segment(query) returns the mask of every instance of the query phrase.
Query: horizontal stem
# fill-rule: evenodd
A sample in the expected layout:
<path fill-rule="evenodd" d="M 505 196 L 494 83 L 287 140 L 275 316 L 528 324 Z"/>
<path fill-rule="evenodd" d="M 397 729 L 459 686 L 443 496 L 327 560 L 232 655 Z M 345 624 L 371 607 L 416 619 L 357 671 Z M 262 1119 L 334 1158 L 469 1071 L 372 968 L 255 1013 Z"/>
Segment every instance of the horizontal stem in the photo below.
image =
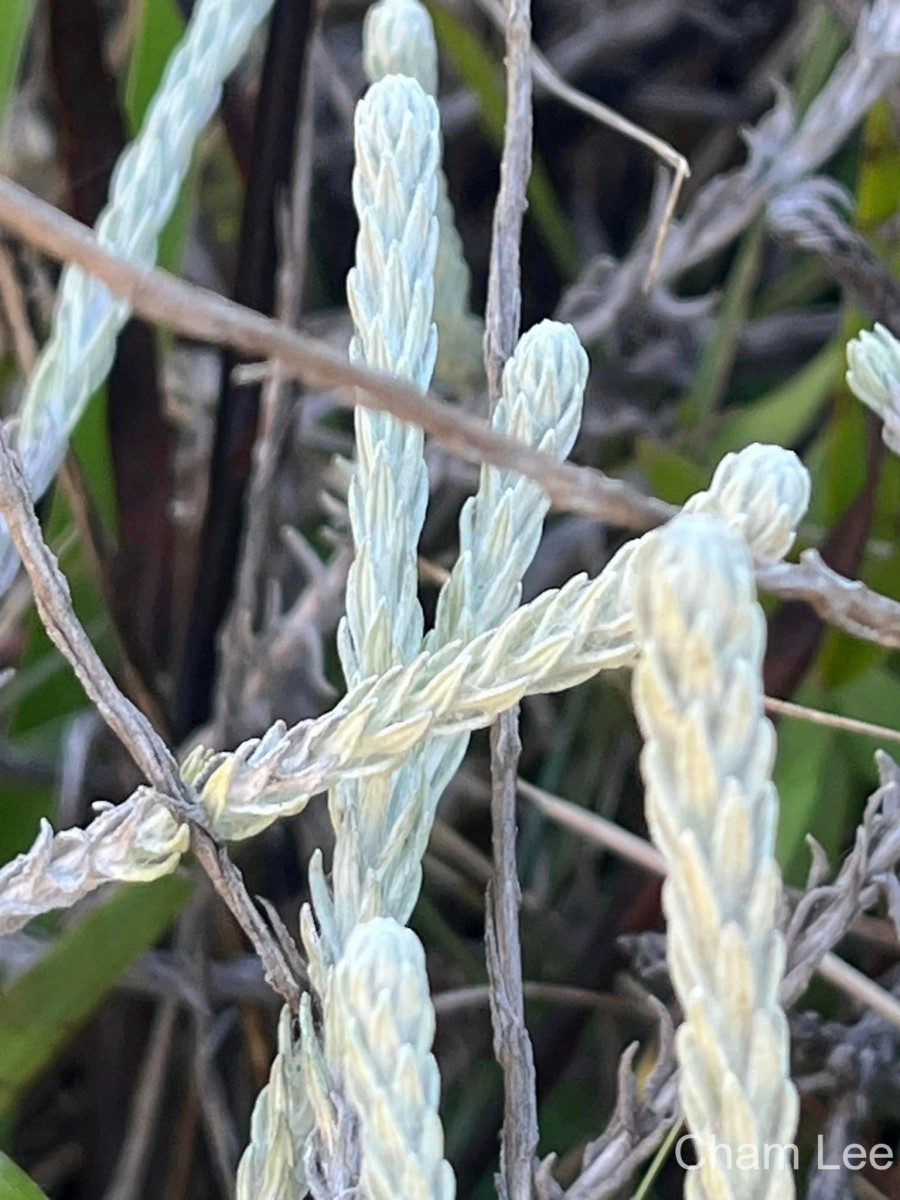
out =
<path fill-rule="evenodd" d="M 162 271 L 142 269 L 101 248 L 91 230 L 9 180 L 0 177 L 0 225 L 59 261 L 72 261 L 104 282 L 141 316 L 188 337 L 278 362 L 285 378 L 297 378 L 311 386 L 335 390 L 336 400 L 350 408 L 360 403 L 421 427 L 446 449 L 470 463 L 485 463 L 535 479 L 558 509 L 592 517 L 642 532 L 674 517 L 676 509 L 594 469 L 564 463 L 497 432 L 485 422 L 401 380 L 354 365 L 324 343 Z M 781 598 L 806 600 L 822 619 L 854 636 L 891 648 L 900 647 L 900 604 L 834 572 L 813 552 L 806 552 L 800 564 L 777 563 L 757 565 L 757 584 L 764 590 Z"/>

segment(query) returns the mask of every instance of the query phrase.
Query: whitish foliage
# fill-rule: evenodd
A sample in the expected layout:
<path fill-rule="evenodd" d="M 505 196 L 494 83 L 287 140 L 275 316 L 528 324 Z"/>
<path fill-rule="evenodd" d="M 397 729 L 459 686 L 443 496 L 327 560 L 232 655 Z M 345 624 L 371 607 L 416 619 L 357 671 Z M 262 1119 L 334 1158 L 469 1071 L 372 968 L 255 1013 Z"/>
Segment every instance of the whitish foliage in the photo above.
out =
<path fill-rule="evenodd" d="M 286 1006 L 280 1014 L 278 1033 L 278 1049 L 270 1071 L 269 1081 L 259 1094 L 252 1114 L 250 1141 L 239 1163 L 236 1182 L 236 1200 L 295 1200 L 307 1192 L 303 1160 L 303 1150 L 312 1128 L 312 1116 L 302 1076 L 300 1054 L 292 1033 L 292 1018 Z"/>
<path fill-rule="evenodd" d="M 414 932 L 385 917 L 360 924 L 351 934 L 331 984 L 327 1033 L 329 1057 L 339 1063 L 346 1089 L 359 1114 L 362 1161 L 360 1181 L 363 1194 L 371 1200 L 451 1200 L 456 1192 L 452 1170 L 443 1157 L 443 1133 L 438 1113 L 440 1081 L 437 1065 L 431 1053 L 435 1024 L 422 947 Z"/>
<path fill-rule="evenodd" d="M 12 932 L 43 912 L 72 905 L 103 884 L 111 882 L 147 882 L 174 871 L 189 844 L 188 827 L 177 823 L 150 788 L 140 788 L 127 805 L 105 808 L 86 830 L 70 829 L 54 835 L 50 823 L 42 819 L 39 835 L 28 852 L 18 856 L 0 870 L 0 934 Z"/>
<path fill-rule="evenodd" d="M 444 173 L 438 173 L 437 215 L 439 226 L 439 240 L 435 272 L 435 297 L 434 314 L 439 336 L 437 374 L 457 391 L 463 390 L 479 377 L 482 371 L 483 341 L 484 330 L 482 321 L 470 311 L 470 274 L 459 235 Z M 427 94 L 438 97 L 438 51 L 431 17 L 420 0 L 378 0 L 366 13 L 363 38 L 363 62 L 368 77 L 373 83 L 389 75 L 404 75 L 415 79 Z"/>
<path fill-rule="evenodd" d="M 900 454 L 900 342 L 882 325 L 876 324 L 873 331 L 863 331 L 847 345 L 848 372 L 845 379 L 856 396 L 881 418 L 883 424 L 884 443 L 896 454 Z"/>
<path fill-rule="evenodd" d="M 685 512 L 704 512 L 721 518 L 744 537 L 754 556 L 764 560 L 783 559 L 793 544 L 798 524 L 807 511 L 810 497 L 810 475 L 794 452 L 772 445 L 753 444 L 740 452 L 727 454 L 717 466 L 709 489 L 691 498 L 685 506 Z"/>
<path fill-rule="evenodd" d="M 775 749 L 774 729 L 764 715 L 761 674 L 766 622 L 756 599 L 752 565 L 744 540 L 713 516 L 684 516 L 643 544 L 633 559 L 631 576 L 635 623 L 642 652 L 634 674 L 635 708 L 646 743 L 640 762 L 646 787 L 646 811 L 653 838 L 667 860 L 669 872 L 664 889 L 669 969 L 686 1018 L 677 1036 L 682 1104 L 703 1165 L 687 1176 L 686 1195 L 693 1200 L 786 1200 L 794 1195 L 793 1177 L 785 1155 L 773 1155 L 765 1167 L 764 1147 L 789 1147 L 796 1128 L 799 1103 L 789 1075 L 789 1031 L 778 997 L 785 957 L 783 940 L 777 929 L 782 884 L 773 851 L 779 806 L 771 775 Z M 718 1144 L 732 1149 L 732 1167 L 713 1148 Z M 746 1167 L 756 1150 L 756 1169 Z"/>
<path fill-rule="evenodd" d="M 113 172 L 109 201 L 95 228 L 101 245 L 144 267 L 156 262 L 159 236 L 173 211 L 198 136 L 218 105 L 223 83 L 242 56 L 254 32 L 272 7 L 272 0 L 199 0 L 183 39 L 171 57 L 137 139 L 124 151 Z M 64 271 L 58 294 L 53 333 L 31 379 L 13 432 L 31 493 L 37 498 L 46 490 L 65 456 L 68 440 L 90 397 L 108 375 L 115 353 L 117 336 L 130 315 L 128 304 L 113 297 L 104 284 L 72 265 Z M 0 588 L 7 586 L 18 562 L 4 525 L 0 539 Z"/>

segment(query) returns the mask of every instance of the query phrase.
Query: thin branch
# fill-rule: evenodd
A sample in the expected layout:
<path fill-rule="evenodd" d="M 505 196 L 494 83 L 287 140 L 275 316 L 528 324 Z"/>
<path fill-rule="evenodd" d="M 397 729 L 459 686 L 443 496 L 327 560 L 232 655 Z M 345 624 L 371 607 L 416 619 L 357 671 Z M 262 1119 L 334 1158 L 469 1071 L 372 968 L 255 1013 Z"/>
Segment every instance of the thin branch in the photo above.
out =
<path fill-rule="evenodd" d="M 655 279 L 665 240 L 684 182 L 691 175 L 687 159 L 663 139 L 626 118 L 611 108 L 571 85 L 560 75 L 537 47 L 532 44 L 530 58 L 534 81 L 552 95 L 601 124 L 647 147 L 672 169 L 673 175 L 660 221 L 644 284 L 645 289 L 649 289 Z M 500 0 L 476 0 L 479 5 L 502 31 L 506 23 Z"/>
<path fill-rule="evenodd" d="M 814 709 L 791 702 L 766 696 L 764 702 L 766 709 L 771 712 L 846 732 L 858 734 L 882 740 L 900 742 L 900 730 Z"/>
<path fill-rule="evenodd" d="M 658 877 L 665 875 L 665 862 L 651 844 L 615 826 L 611 822 L 579 806 L 529 785 L 522 789 L 523 794 L 551 819 L 592 842 L 625 858 Z M 900 1000 L 832 953 L 826 953 L 817 966 L 818 973 L 859 1003 L 878 1012 L 896 1028 L 900 1028 Z M 797 1002 L 803 989 L 792 988 L 790 994 L 782 997 L 786 1008 Z"/>
<path fill-rule="evenodd" d="M 527 981 L 523 985 L 526 1000 L 567 1007 L 586 1008 L 626 1016 L 633 1020 L 636 1015 L 634 999 L 574 986 Z M 490 1002 L 491 990 L 488 985 L 474 985 L 452 989 L 434 994 L 432 998 L 436 1016 L 441 1017 L 488 1006 Z M 656 1014 L 651 1012 L 647 1020 L 656 1020 Z"/>
<path fill-rule="evenodd" d="M 507 10 L 501 26 L 506 36 L 507 89 L 504 145 L 500 167 L 500 185 L 494 213 L 485 325 L 485 360 L 491 408 L 500 396 L 502 368 L 513 352 L 520 331 L 521 285 L 520 245 L 524 214 L 527 208 L 527 189 L 532 163 L 531 13 L 529 0 L 507 0 Z"/>
<path fill-rule="evenodd" d="M 72 261 L 101 280 L 137 314 L 190 338 L 281 363 L 283 378 L 296 378 L 316 389 L 336 389 L 336 400 L 350 409 L 362 400 L 355 388 L 366 394 L 366 408 L 391 413 L 403 421 L 420 426 L 446 449 L 477 466 L 486 463 L 536 479 L 559 508 L 595 516 L 630 529 L 646 530 L 672 517 L 674 509 L 592 469 L 574 467 L 494 431 L 486 422 L 393 376 L 351 364 L 343 353 L 211 292 L 183 282 L 163 271 L 143 269 L 100 248 L 91 230 L 9 180 L 0 177 L 0 224 L 57 260 Z"/>
<path fill-rule="evenodd" d="M 182 335 L 279 362 L 285 377 L 297 378 L 319 389 L 336 389 L 336 400 L 349 408 L 360 402 L 360 391 L 370 409 L 387 412 L 421 427 L 446 449 L 469 462 L 511 470 L 538 482 L 557 508 L 641 531 L 661 525 L 677 510 L 595 470 L 562 462 L 492 430 L 488 424 L 395 378 L 355 366 L 325 344 L 232 303 L 210 291 L 187 284 L 160 270 L 146 271 L 102 250 L 88 229 L 9 180 L 0 178 L 0 224 L 57 260 L 73 261 L 102 280 L 114 293 L 126 299 L 136 313 Z M 855 636 L 891 648 L 900 648 L 900 603 L 835 573 L 811 550 L 797 566 L 781 562 L 758 567 L 758 586 L 780 598 L 805 600 L 823 620 Z"/>
<path fill-rule="evenodd" d="M 851 997 L 858 1003 L 876 1013 L 896 1028 L 900 1028 L 900 1001 L 887 990 L 835 954 L 829 953 L 823 957 L 818 967 L 818 974 L 845 994 Z"/>
<path fill-rule="evenodd" d="M 493 875 L 486 892 L 486 949 L 494 1052 L 503 1074 L 504 1098 L 498 1189 L 501 1200 L 531 1200 L 539 1135 L 535 1068 L 532 1047 L 526 1026 L 519 924 L 521 900 L 517 861 L 516 781 L 521 745 L 518 726 L 519 710 L 517 706 L 501 715 L 491 729 Z M 520 330 L 521 298 L 521 237 L 532 159 L 531 0 L 507 0 L 504 24 L 506 42 L 507 94 L 504 145 L 500 168 L 500 187 L 495 207 L 485 326 L 485 361 L 491 410 L 500 399 L 504 366 L 513 353 Z"/>
<path fill-rule="evenodd" d="M 757 569 L 757 583 L 760 588 L 783 599 L 798 599 L 807 602 L 823 620 L 861 639 L 875 642 L 894 649 L 900 648 L 900 603 L 869 590 L 862 582 L 850 580 L 830 568 L 815 550 L 804 551 L 799 565 L 781 562 L 768 564 Z"/>
<path fill-rule="evenodd" d="M 519 777 L 517 784 L 519 791 L 541 812 L 552 820 L 638 865 L 651 874 L 662 875 L 665 869 L 662 857 L 651 843 L 591 811 L 555 796 Z"/>
<path fill-rule="evenodd" d="M 532 1047 L 525 1022 L 519 920 L 521 897 L 517 871 L 516 778 L 520 749 L 517 708 L 502 715 L 491 729 L 492 792 L 491 809 L 493 834 L 494 876 L 487 890 L 486 949 L 495 1055 L 502 1068 L 504 1084 L 504 1113 L 501 1142 L 500 1200 L 532 1200 L 534 1165 L 539 1137 L 534 1063 Z"/>
<path fill-rule="evenodd" d="M 72 667 L 85 692 L 178 821 L 190 824 L 192 848 L 218 893 L 223 898 L 262 959 L 267 979 L 289 1004 L 299 1007 L 300 989 L 269 929 L 248 895 L 239 871 L 206 829 L 204 815 L 178 770 L 177 764 L 152 724 L 121 692 L 87 636 L 74 611 L 67 582 L 42 535 L 18 458 L 10 450 L 5 431 L 0 427 L 0 509 L 31 580 L 37 611 L 53 643 Z"/>
<path fill-rule="evenodd" d="M 222 1196 L 232 1200 L 235 1190 L 235 1178 L 240 1146 L 228 1104 L 223 1081 L 215 1063 L 215 1058 L 225 1033 L 232 1023 L 234 1014 L 227 1012 L 214 1019 L 208 995 L 208 968 L 205 931 L 210 893 L 198 894 L 182 915 L 179 925 L 176 947 L 200 1003 L 191 1006 L 192 1070 L 208 1147 Z"/>

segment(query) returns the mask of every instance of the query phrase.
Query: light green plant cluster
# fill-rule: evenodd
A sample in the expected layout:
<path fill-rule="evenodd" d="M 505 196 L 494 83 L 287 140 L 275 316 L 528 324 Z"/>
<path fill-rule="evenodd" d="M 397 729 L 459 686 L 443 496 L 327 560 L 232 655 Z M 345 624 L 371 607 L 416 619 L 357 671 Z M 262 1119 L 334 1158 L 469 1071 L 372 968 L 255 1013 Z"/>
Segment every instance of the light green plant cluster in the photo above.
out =
<path fill-rule="evenodd" d="M 303 1155 L 313 1124 L 313 1116 L 301 1075 L 301 1051 L 293 1036 L 291 1013 L 285 1005 L 279 1017 L 277 1053 L 272 1065 L 268 1082 L 258 1096 L 251 1119 L 250 1143 L 239 1164 L 236 1181 L 236 1200 L 293 1200 L 306 1194 L 307 1180 Z"/>
<path fill-rule="evenodd" d="M 482 321 L 470 311 L 470 272 L 456 224 L 445 174 L 438 170 L 436 214 L 439 226 L 439 238 L 435 274 L 435 296 L 434 317 L 439 335 L 436 374 L 456 392 L 463 392 L 477 382 L 482 373 L 484 327 Z M 390 75 L 407 76 L 417 81 L 427 95 L 436 97 L 438 89 L 438 50 L 431 17 L 420 0 L 379 0 L 367 11 L 363 34 L 363 61 L 367 76 L 372 84 Z"/>
<path fill-rule="evenodd" d="M 279 721 L 261 738 L 249 740 L 233 751 L 213 753 L 198 748 L 182 763 L 181 774 L 196 792 L 214 833 L 225 840 L 239 840 L 255 835 L 279 819 L 301 812 L 311 797 L 343 781 L 396 771 L 414 749 L 427 740 L 453 742 L 461 733 L 485 727 L 501 712 L 526 695 L 563 690 L 591 677 L 599 671 L 633 663 L 638 649 L 630 607 L 623 586 L 626 567 L 642 541 L 628 543 L 595 580 L 582 575 L 518 608 L 494 628 L 472 638 L 422 650 L 408 665 L 395 667 L 354 687 L 328 714 L 289 728 Z M 765 463 L 788 465 L 796 474 L 797 491 L 801 489 L 806 469 L 778 449 L 753 446 L 736 457 L 751 457 L 759 469 L 757 494 L 739 493 L 743 507 L 731 507 L 733 496 L 717 512 L 736 531 L 762 527 L 762 542 L 748 544 L 755 555 L 770 542 L 763 518 L 784 486 Z M 157 802 L 160 873 L 171 868 L 176 823 Z"/>
<path fill-rule="evenodd" d="M 721 518 L 743 537 L 756 559 L 771 561 L 783 558 L 792 547 L 798 525 L 808 508 L 810 497 L 810 476 L 794 452 L 775 446 L 754 444 L 740 452 L 727 454 L 717 466 L 709 489 L 692 497 L 684 507 L 684 512 L 705 513 Z"/>
<path fill-rule="evenodd" d="M 799 1105 L 790 1077 L 788 1021 L 777 1000 L 786 954 L 777 926 L 782 885 L 774 851 L 779 803 L 771 777 L 775 751 L 775 732 L 763 713 L 762 668 L 766 620 L 756 600 L 753 569 L 746 542 L 714 516 L 682 515 L 639 548 L 630 565 L 634 615 L 641 651 L 633 676 L 635 708 L 646 743 L 641 758 L 648 824 L 670 870 L 663 891 L 669 970 L 686 1019 L 677 1033 L 681 1102 L 698 1150 L 699 1167 L 687 1176 L 686 1195 L 691 1200 L 775 1200 L 794 1196 L 788 1147 L 793 1143 Z M 785 1147 L 785 1153 L 772 1155 L 768 1147 Z"/>
<path fill-rule="evenodd" d="M 883 423 L 883 438 L 886 445 L 896 454 L 900 455 L 900 343 L 887 328 L 877 323 L 872 331 L 863 331 L 847 346 L 848 371 L 846 377 L 848 385 L 857 397 L 879 416 Z"/>
<path fill-rule="evenodd" d="M 246 50 L 254 32 L 267 15 L 274 0 L 199 0 L 182 40 L 171 57 L 138 137 L 123 153 L 113 173 L 108 203 L 95 226 L 99 244 L 141 266 L 155 265 L 160 235 L 173 211 L 198 137 L 217 107 L 224 82 Z M 12 431 L 32 495 L 38 499 L 50 484 L 65 455 L 69 439 L 94 391 L 103 383 L 113 363 L 118 335 L 130 315 L 127 303 L 113 297 L 105 285 L 76 266 L 65 269 L 59 289 L 52 336 L 42 352 Z M 9 586 L 18 561 L 4 524 L 0 521 L 0 592 Z"/>
<path fill-rule="evenodd" d="M 348 276 L 348 297 L 356 331 L 349 350 L 353 359 L 412 381 L 425 390 L 430 384 L 437 348 L 437 332 L 432 320 L 437 229 L 434 212 L 438 163 L 438 116 L 435 104 L 412 79 L 394 75 L 370 90 L 358 106 L 355 123 L 356 166 L 353 177 L 353 196 L 360 224 L 355 265 Z M 417 547 L 427 503 L 428 487 L 421 430 L 386 414 L 355 410 L 357 458 L 347 500 L 356 555 L 348 578 L 346 615 L 339 628 L 338 645 L 349 685 L 409 660 L 420 648 L 424 624 L 417 592 Z"/>
<path fill-rule="evenodd" d="M 452 1200 L 456 1190 L 453 1173 L 443 1156 L 443 1132 L 439 1118 L 440 1076 L 431 1050 L 435 1027 L 422 946 L 415 934 L 389 918 L 377 918 L 359 925 L 349 938 L 333 978 L 327 1037 L 329 1057 L 339 1064 L 349 1097 L 359 1114 L 361 1154 L 360 1186 L 368 1200 L 394 1200 L 399 1196 L 436 1200 Z"/>

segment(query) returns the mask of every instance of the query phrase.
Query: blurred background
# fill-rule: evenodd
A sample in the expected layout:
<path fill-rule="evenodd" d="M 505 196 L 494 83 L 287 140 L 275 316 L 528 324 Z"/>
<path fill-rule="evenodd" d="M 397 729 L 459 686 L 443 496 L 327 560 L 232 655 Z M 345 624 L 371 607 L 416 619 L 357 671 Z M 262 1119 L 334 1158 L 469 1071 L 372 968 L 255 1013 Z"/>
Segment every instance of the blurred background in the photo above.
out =
<path fill-rule="evenodd" d="M 864 6 L 855 0 L 533 0 L 534 39 L 562 78 L 673 145 L 691 164 L 660 278 L 648 294 L 641 285 L 669 179 L 651 151 L 536 88 L 535 161 L 522 247 L 523 328 L 549 315 L 574 322 L 592 357 L 583 431 L 573 456 L 677 504 L 706 484 L 723 453 L 760 440 L 795 448 L 813 475 L 813 505 L 801 537 L 839 571 L 900 596 L 900 476 L 876 425 L 843 384 L 846 339 L 877 318 L 899 335 L 900 155 L 897 89 L 848 120 L 846 134 L 820 158 L 807 142 L 798 181 L 824 177 L 777 223 L 753 197 L 777 173 L 789 133 L 827 90 Z M 71 581 L 78 614 L 121 683 L 174 746 L 235 745 L 280 717 L 292 722 L 328 709 L 343 688 L 333 644 L 349 557 L 345 499 L 353 420 L 329 398 L 255 375 L 233 357 L 134 321 L 125 329 L 107 386 L 94 397 L 55 487 L 39 506 L 46 533 Z M 277 1005 L 236 926 L 194 871 L 113 893 L 0 941 L 0 1144 L 57 1200 L 227 1196 L 254 1098 L 269 1074 Z M 236 73 L 202 142 L 159 253 L 164 267 L 345 348 L 351 335 L 344 288 L 357 230 L 350 192 L 353 105 L 362 93 L 361 0 L 276 0 L 271 20 Z M 556 1177 L 565 1186 L 615 1109 L 619 1055 L 637 1039 L 637 1082 L 647 1081 L 661 1045 L 651 993 L 670 1005 L 655 934 L 663 929 L 657 881 L 554 820 L 524 795 L 519 818 L 524 968 L 540 1092 L 541 1152 L 557 1152 Z M 192 0 L 3 0 L 0 10 L 0 170 L 90 225 L 102 209 L 117 156 L 140 124 Z M 412 922 L 429 952 L 448 1149 L 462 1197 L 492 1196 L 503 1092 L 492 1052 L 483 947 L 484 889 L 490 870 L 488 741 L 480 736 L 443 802 L 425 865 L 424 891 Z M 87 821 L 94 800 L 121 800 L 138 779 L 43 632 L 22 578 L 0 602 L 0 766 L 0 862 L 27 848 L 45 816 L 59 828 Z M 440 44 L 445 166 L 472 277 L 473 308 L 483 313 L 504 109 L 503 42 L 490 18 L 470 0 L 428 0 Z M 645 834 L 628 676 L 613 673 L 560 696 L 524 702 L 522 775 L 542 789 Z M 876 780 L 873 737 L 783 718 L 777 774 L 783 809 L 778 851 L 789 884 L 805 882 L 811 833 L 835 862 L 847 849 Z M 900 707 L 897 656 L 826 629 L 803 604 L 769 605 L 768 694 L 845 716 L 896 726 Z M 821 984 L 805 1000 L 803 1155 L 849 1094 L 858 1141 L 898 1144 L 897 1046 L 891 1035 L 849 1038 L 858 1016 Z M 57 269 L 25 245 L 0 235 L 0 404 L 12 414 L 51 324 Z M 324 800 L 234 852 L 252 892 L 266 896 L 294 931 L 312 848 L 331 844 Z M 474 469 L 431 447 L 432 498 L 422 548 L 422 597 L 428 614 L 456 547 L 456 515 L 478 480 Z M 526 598 L 581 571 L 597 573 L 628 533 L 569 515 L 554 515 L 526 584 Z M 842 951 L 866 972 L 892 981 L 898 943 L 888 920 L 876 916 L 857 926 Z M 667 1159 L 643 1196 L 680 1197 L 683 1174 Z M 900 1171 L 880 1172 L 862 1195 L 900 1197 Z M 486 414 L 485 389 L 476 377 L 456 401 Z"/>

